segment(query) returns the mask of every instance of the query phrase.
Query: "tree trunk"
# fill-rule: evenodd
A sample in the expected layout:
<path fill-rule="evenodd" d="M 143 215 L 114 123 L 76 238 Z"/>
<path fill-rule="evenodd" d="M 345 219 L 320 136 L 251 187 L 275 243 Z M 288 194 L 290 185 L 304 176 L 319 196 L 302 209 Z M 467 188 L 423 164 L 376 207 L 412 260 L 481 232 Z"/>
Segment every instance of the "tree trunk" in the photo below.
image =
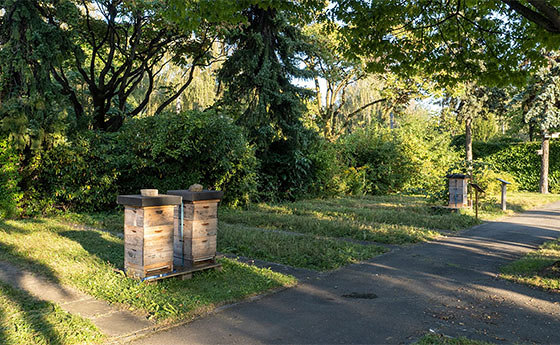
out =
<path fill-rule="evenodd" d="M 465 119 L 465 143 L 466 157 L 466 161 L 470 163 L 473 159 L 472 148 L 472 119 L 470 116 Z"/>
<path fill-rule="evenodd" d="M 541 168 L 540 189 L 540 193 L 544 194 L 548 194 L 548 181 L 549 159 L 549 145 L 550 139 L 543 136 L 542 147 L 542 155 Z"/>

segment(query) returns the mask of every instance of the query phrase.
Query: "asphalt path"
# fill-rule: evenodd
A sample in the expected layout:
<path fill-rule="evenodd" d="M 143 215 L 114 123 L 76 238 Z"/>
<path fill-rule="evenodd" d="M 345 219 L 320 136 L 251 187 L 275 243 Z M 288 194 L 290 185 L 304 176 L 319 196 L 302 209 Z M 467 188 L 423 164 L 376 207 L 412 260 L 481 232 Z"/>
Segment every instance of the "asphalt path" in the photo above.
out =
<path fill-rule="evenodd" d="M 434 242 L 394 249 L 390 252 L 367 261 L 324 274 L 318 274 L 301 277 L 298 286 L 249 302 L 237 304 L 206 317 L 136 340 L 135 344 L 389 344 L 411 343 L 431 331 L 455 337 L 460 336 L 501 344 L 524 343 L 560 344 L 560 294 L 539 290 L 500 279 L 498 273 L 501 266 L 536 248 L 545 241 L 560 238 L 560 203 L 554 203 L 526 213 L 499 221 L 486 223 Z"/>

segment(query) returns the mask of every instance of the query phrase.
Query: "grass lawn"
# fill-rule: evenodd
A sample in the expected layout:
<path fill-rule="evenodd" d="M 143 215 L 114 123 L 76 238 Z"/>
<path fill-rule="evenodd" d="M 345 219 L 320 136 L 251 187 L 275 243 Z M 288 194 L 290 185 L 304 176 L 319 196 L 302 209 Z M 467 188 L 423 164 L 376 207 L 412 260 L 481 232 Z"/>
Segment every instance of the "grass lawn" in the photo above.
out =
<path fill-rule="evenodd" d="M 100 342 L 104 337 L 90 321 L 63 311 L 58 305 L 36 299 L 25 292 L 0 283 L 0 344 L 6 345 L 12 344 L 91 344 Z"/>
<path fill-rule="evenodd" d="M 295 278 L 270 271 L 246 265 L 233 260 L 222 259 L 223 272 L 209 271 L 195 275 L 191 280 L 168 279 L 155 284 L 144 284 L 124 276 L 122 272 L 124 258 L 123 240 L 111 233 L 89 230 L 76 230 L 53 219 L 33 219 L 14 221 L 0 221 L 0 260 L 9 261 L 31 271 L 38 273 L 56 283 L 71 285 L 91 295 L 145 314 L 149 317 L 160 321 L 182 319 L 193 317 L 212 309 L 221 304 L 238 300 L 274 288 L 296 284 Z"/>
<path fill-rule="evenodd" d="M 387 251 L 387 249 L 376 245 L 369 245 L 340 241 L 329 238 L 320 238 L 307 234 L 281 233 L 252 228 L 237 224 L 227 224 L 221 223 L 219 227 L 218 247 L 219 252 L 225 252 L 268 261 L 281 263 L 296 267 L 300 267 L 318 270 L 325 270 L 334 269 L 347 264 L 365 260 Z"/>
<path fill-rule="evenodd" d="M 498 218 L 524 212 L 539 206 L 557 201 L 560 201 L 560 194 L 545 194 L 525 192 L 508 192 L 507 197 L 507 208 L 506 212 L 502 212 L 501 209 L 499 196 L 497 197 L 490 198 L 485 204 L 481 205 L 481 209 L 479 209 L 479 215 L 482 220 L 494 220 Z M 465 213 L 469 215 L 474 215 L 473 210 L 470 210 Z"/>
<path fill-rule="evenodd" d="M 522 258 L 501 268 L 501 277 L 506 279 L 544 289 L 560 292 L 560 239 L 544 243 L 539 249 L 528 254 Z"/>
<path fill-rule="evenodd" d="M 444 210 L 434 210 L 431 203 L 424 197 L 395 195 L 387 196 L 345 197 L 340 198 L 304 200 L 290 203 L 268 204 L 255 204 L 245 209 L 232 209 L 221 207 L 219 213 L 218 251 L 315 270 L 328 270 L 371 258 L 388 250 L 378 244 L 406 245 L 435 239 L 440 236 L 478 224 L 483 220 L 491 220 L 525 210 L 560 199 L 559 195 L 543 195 L 536 193 L 508 193 L 508 210 L 504 215 L 497 201 L 490 198 L 481 208 L 479 214 L 481 220 L 474 219 L 474 210 L 463 210 L 459 213 L 451 213 Z M 93 215 L 69 213 L 56 217 L 62 221 L 111 230 L 115 233 L 122 233 L 122 212 L 115 214 L 101 214 Z"/>

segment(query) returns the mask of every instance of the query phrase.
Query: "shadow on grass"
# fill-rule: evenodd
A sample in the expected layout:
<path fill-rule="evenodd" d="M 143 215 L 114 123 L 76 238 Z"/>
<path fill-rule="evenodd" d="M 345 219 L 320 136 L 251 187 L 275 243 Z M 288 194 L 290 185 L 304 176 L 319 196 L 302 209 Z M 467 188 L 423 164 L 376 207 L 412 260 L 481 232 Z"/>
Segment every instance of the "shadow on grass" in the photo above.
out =
<path fill-rule="evenodd" d="M 21 253 L 12 245 L 0 242 L 0 276 L 0 281 L 3 281 L 0 286 L 0 292 L 18 307 L 22 312 L 23 319 L 30 325 L 35 333 L 41 335 L 51 344 L 62 344 L 59 334 L 55 330 L 53 325 L 45 318 L 44 313 L 37 313 L 34 308 L 30 308 L 30 304 L 36 304 L 43 305 L 48 302 L 40 301 L 26 291 L 28 282 L 24 281 L 29 274 L 22 270 L 35 272 L 46 278 L 62 295 L 69 296 L 68 291 L 61 285 L 59 280 L 54 271 L 46 265 L 31 259 Z M 28 233 L 31 231 L 11 225 L 0 219 L 0 230 L 9 234 L 20 233 Z M 0 344 L 8 344 L 10 340 L 3 327 L 0 327 Z M 39 220 L 25 220 L 25 222 L 38 223 L 44 223 Z M 2 310 L 3 314 L 7 311 Z"/>
<path fill-rule="evenodd" d="M 123 270 L 124 268 L 124 250 L 122 242 L 116 242 L 110 241 L 102 237 L 101 233 L 96 231 L 69 230 L 67 231 L 60 232 L 59 235 L 67 238 L 79 244 L 92 256 L 96 257 L 105 262 L 109 262 L 117 268 Z"/>

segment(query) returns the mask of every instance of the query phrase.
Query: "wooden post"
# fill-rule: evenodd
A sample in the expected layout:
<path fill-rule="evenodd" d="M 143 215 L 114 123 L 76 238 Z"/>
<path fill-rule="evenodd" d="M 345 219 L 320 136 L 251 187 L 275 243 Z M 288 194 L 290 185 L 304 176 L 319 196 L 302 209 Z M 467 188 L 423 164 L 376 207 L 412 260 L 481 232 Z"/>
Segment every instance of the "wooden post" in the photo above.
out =
<path fill-rule="evenodd" d="M 501 207 L 502 211 L 506 211 L 506 194 L 507 184 L 503 183 L 502 182 L 501 188 L 502 186 L 501 193 Z"/>
<path fill-rule="evenodd" d="M 478 218 L 478 189 L 475 188 L 475 216 L 477 220 Z"/>
<path fill-rule="evenodd" d="M 541 173 L 540 182 L 540 193 L 544 194 L 548 194 L 548 181 L 549 159 L 549 146 L 550 138 L 546 136 L 543 136 L 542 147 Z"/>

